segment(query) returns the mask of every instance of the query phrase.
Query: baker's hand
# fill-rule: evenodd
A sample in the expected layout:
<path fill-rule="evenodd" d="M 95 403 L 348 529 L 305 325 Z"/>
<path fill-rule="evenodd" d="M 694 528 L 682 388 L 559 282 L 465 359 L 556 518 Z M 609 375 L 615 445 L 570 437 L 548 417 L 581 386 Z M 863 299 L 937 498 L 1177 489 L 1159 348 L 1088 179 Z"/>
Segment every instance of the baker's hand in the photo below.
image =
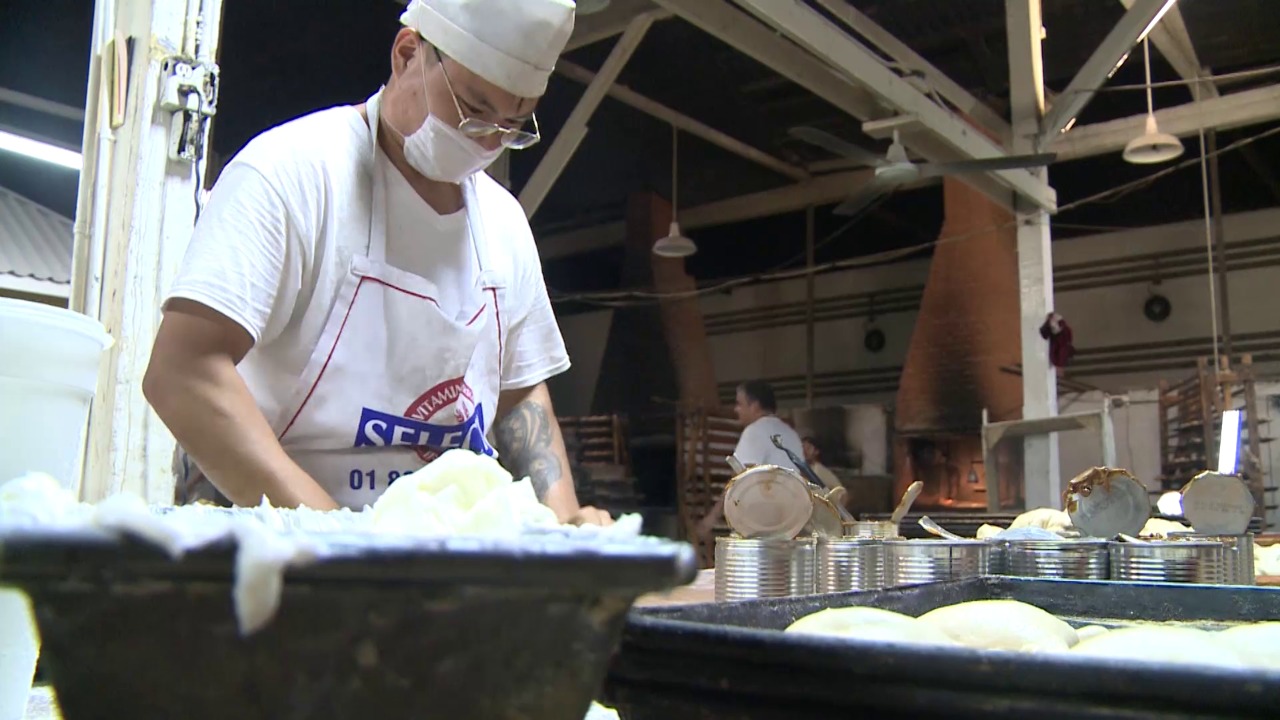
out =
<path fill-rule="evenodd" d="M 574 515 L 569 518 L 569 524 L 578 525 L 591 524 L 589 525 L 607 526 L 612 525 L 614 522 L 608 511 L 590 506 L 581 506 Z"/>

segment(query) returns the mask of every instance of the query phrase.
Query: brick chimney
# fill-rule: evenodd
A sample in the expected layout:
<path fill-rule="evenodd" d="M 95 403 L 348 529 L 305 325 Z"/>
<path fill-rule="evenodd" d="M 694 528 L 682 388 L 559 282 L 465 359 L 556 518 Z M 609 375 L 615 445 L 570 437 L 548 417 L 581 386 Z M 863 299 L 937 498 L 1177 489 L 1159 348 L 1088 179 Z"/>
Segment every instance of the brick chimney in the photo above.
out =
<path fill-rule="evenodd" d="M 993 421 L 1020 417 L 1022 401 L 1021 379 L 1000 369 L 1020 362 L 1020 308 L 1014 216 L 971 187 L 949 177 L 944 180 L 945 219 L 931 263 L 929 275 L 902 372 L 895 408 L 895 487 L 899 494 L 914 480 L 923 480 L 926 487 L 916 505 L 922 508 L 985 508 L 985 481 L 980 434 L 982 409 L 987 408 Z M 1001 477 L 1008 479 L 1010 488 L 1000 492 L 1010 503 L 1020 502 L 1021 486 L 1020 459 L 1002 458 Z"/>

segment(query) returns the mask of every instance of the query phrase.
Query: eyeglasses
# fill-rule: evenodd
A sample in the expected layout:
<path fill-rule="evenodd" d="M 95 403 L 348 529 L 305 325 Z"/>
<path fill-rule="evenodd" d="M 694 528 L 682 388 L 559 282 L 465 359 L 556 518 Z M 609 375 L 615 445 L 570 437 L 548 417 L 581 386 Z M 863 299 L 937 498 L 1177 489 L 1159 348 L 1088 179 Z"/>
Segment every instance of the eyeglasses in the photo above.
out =
<path fill-rule="evenodd" d="M 469 138 L 476 139 L 486 138 L 499 133 L 501 144 L 505 147 L 518 150 L 527 148 L 540 142 L 541 137 L 536 115 L 531 115 L 533 126 L 533 133 L 519 128 L 511 128 L 469 116 L 463 111 L 444 64 L 439 50 L 433 47 L 437 60 L 440 64 L 447 88 L 455 105 L 460 119 L 457 129 Z"/>

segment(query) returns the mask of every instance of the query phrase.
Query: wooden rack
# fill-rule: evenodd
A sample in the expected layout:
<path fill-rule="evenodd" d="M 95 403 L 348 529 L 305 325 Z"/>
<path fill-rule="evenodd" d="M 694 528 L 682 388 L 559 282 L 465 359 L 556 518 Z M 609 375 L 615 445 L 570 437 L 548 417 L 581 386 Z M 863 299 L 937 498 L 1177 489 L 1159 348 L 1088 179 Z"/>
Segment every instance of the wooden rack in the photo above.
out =
<path fill-rule="evenodd" d="M 1261 444 L 1271 440 L 1261 436 L 1259 426 L 1265 422 L 1258 418 L 1256 383 L 1251 355 L 1244 354 L 1233 368 L 1230 357 L 1220 357 L 1220 369 L 1214 368 L 1211 358 L 1197 358 L 1197 374 L 1174 385 L 1162 380 L 1159 386 L 1159 414 L 1162 470 L 1161 483 L 1163 490 L 1179 490 L 1198 473 L 1216 466 L 1222 413 L 1227 410 L 1242 410 L 1240 435 L 1241 449 L 1238 467 L 1255 498 L 1255 516 L 1265 518 L 1265 481 L 1261 464 Z"/>
<path fill-rule="evenodd" d="M 722 494 L 726 483 L 734 474 L 724 459 L 735 450 L 742 429 L 730 411 L 721 410 L 713 411 L 700 410 L 679 411 L 676 418 L 677 460 L 677 494 L 680 525 L 683 539 L 695 545 L 703 568 L 714 566 L 714 539 L 708 542 L 699 537 L 696 528 Z M 729 529 L 722 520 L 715 528 L 714 537 L 728 535 Z"/>
<path fill-rule="evenodd" d="M 642 503 L 642 497 L 637 490 L 629 450 L 629 425 L 624 415 L 610 415 L 558 417 L 574 471 L 575 487 L 580 503 L 606 509 L 615 514 L 638 511 Z"/>

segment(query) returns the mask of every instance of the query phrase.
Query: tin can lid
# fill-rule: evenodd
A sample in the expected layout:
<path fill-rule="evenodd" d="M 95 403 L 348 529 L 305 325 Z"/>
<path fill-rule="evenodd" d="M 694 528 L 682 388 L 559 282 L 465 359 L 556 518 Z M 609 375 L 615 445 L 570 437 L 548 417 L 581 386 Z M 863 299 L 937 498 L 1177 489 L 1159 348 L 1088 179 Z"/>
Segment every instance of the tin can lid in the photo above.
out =
<path fill-rule="evenodd" d="M 1191 523 L 1197 534 L 1214 535 L 1239 535 L 1246 532 L 1255 507 L 1255 501 L 1245 482 L 1238 476 L 1208 471 L 1195 476 L 1182 490 L 1182 500 L 1183 514 Z"/>
<path fill-rule="evenodd" d="M 732 479 L 725 492 L 724 513 L 727 522 L 734 531 L 744 538 L 793 538 L 805 527 L 813 513 L 813 500 L 806 482 L 793 472 L 780 467 L 767 465 L 752 468 Z"/>
<path fill-rule="evenodd" d="M 1073 480 L 1066 494 L 1066 508 L 1074 526 L 1088 537 L 1111 538 L 1121 534 L 1137 536 L 1151 515 L 1151 505 L 1146 488 L 1127 471 L 1107 468 L 1093 468 Z"/>
<path fill-rule="evenodd" d="M 844 533 L 844 526 L 838 510 L 832 501 L 820 495 L 815 495 L 811 492 L 813 507 L 811 518 L 805 529 L 819 536 L 840 538 Z"/>

